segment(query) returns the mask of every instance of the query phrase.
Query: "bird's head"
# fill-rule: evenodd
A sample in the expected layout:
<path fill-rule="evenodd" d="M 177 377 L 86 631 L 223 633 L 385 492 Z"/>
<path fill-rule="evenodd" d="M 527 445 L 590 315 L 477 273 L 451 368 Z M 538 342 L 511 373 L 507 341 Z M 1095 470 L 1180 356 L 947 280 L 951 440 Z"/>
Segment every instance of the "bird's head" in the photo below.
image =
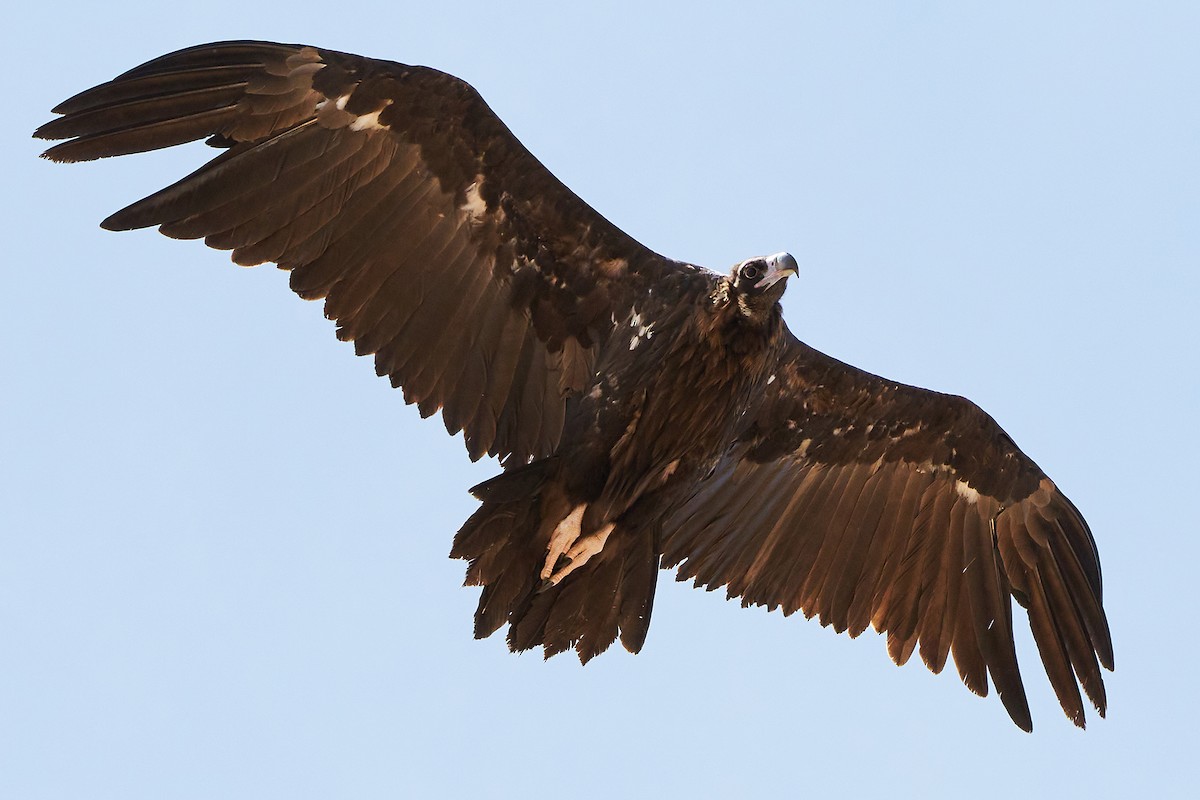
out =
<path fill-rule="evenodd" d="M 743 313 L 756 316 L 768 311 L 777 303 L 784 293 L 788 277 L 799 273 L 796 259 L 787 252 L 772 255 L 750 258 L 734 266 L 728 279 L 729 284 Z"/>

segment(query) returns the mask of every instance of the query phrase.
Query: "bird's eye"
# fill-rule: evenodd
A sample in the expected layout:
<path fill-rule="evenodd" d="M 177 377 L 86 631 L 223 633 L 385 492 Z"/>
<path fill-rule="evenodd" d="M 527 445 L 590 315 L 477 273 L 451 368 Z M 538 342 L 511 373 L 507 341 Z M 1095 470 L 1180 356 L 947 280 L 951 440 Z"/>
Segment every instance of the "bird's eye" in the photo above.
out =
<path fill-rule="evenodd" d="M 751 263 L 743 266 L 741 272 L 741 277 L 746 280 L 752 281 L 758 279 L 762 274 L 762 270 L 757 263 Z"/>

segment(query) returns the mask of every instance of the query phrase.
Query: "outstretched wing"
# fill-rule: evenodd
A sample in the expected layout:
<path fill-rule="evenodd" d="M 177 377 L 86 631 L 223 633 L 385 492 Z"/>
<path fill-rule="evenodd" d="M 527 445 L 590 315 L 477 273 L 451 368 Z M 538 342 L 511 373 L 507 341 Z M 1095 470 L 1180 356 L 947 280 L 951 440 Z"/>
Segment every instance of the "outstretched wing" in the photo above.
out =
<path fill-rule="evenodd" d="M 888 653 L 900 665 L 917 649 L 929 669 L 939 673 L 951 653 L 963 682 L 976 694 L 987 695 L 989 673 L 1012 719 L 1026 731 L 1032 724 L 1014 650 L 1010 596 L 1025 607 L 1047 674 L 1069 719 L 1083 728 L 1084 710 L 1076 679 L 1102 716 L 1107 705 L 1099 665 L 1113 669 L 1111 640 L 1101 602 L 1101 573 L 1093 537 L 1078 510 L 985 412 L 966 399 L 894 383 L 846 365 L 807 346 L 790 335 L 761 407 L 714 471 L 671 516 L 664 531 L 665 566 L 679 565 L 678 577 L 712 589 L 722 586 L 744 603 L 802 612 L 855 637 L 870 625 L 887 634 Z"/>
<path fill-rule="evenodd" d="M 233 250 L 233 261 L 246 266 L 272 261 L 291 272 L 291 287 L 305 299 L 325 298 L 325 312 L 359 354 L 375 354 L 376 367 L 428 416 L 441 407 L 448 431 L 462 431 L 472 459 L 488 453 L 518 464 L 552 452 L 560 436 L 566 399 L 589 379 L 596 348 L 648 285 L 700 279 L 697 269 L 664 259 L 629 237 L 578 198 L 529 153 L 467 83 L 438 71 L 309 47 L 258 42 L 227 42 L 194 47 L 157 59 L 63 102 L 54 112 L 65 115 L 39 128 L 35 137 L 67 140 L 44 153 L 55 161 L 79 161 L 157 149 L 203 138 L 226 150 L 191 176 L 109 217 L 102 225 L 114 231 L 152 226 L 175 238 L 202 238 L 212 247 Z"/>

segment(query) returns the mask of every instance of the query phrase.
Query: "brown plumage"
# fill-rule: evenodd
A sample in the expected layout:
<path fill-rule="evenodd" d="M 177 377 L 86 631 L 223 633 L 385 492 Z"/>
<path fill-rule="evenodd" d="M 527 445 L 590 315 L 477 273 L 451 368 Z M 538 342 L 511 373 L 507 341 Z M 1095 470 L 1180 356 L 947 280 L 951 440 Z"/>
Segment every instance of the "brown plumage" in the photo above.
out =
<path fill-rule="evenodd" d="M 796 262 L 787 254 L 746 260 L 726 277 L 654 254 L 597 214 L 531 156 L 469 85 L 441 72 L 308 47 L 254 41 L 198 46 L 157 59 L 62 103 L 36 137 L 65 140 L 45 153 L 55 161 L 76 161 L 140 152 L 203 138 L 224 151 L 197 172 L 104 220 L 104 227 L 121 230 L 157 225 L 169 237 L 203 239 L 246 266 L 272 261 L 291 272 L 291 287 L 306 300 L 324 298 L 326 315 L 426 417 L 440 409 L 449 432 L 462 431 L 470 456 L 496 455 L 506 471 L 472 490 L 484 502 L 455 538 L 452 556 L 468 559 L 467 583 L 482 586 L 475 631 L 484 637 L 507 625 L 512 649 L 575 650 L 585 662 L 617 640 L 636 653 L 645 641 L 659 566 L 678 566 L 678 577 L 790 614 L 798 610 L 854 637 L 870 626 L 887 633 L 887 652 L 900 664 L 916 653 L 936 673 L 952 658 L 966 686 L 982 695 L 993 682 L 1013 721 L 1028 731 L 1032 724 L 1015 657 L 1011 597 L 1025 607 L 1047 674 L 1069 719 L 1085 724 L 1079 685 L 1102 715 L 1106 704 L 1100 667 L 1113 668 L 1096 547 L 1079 511 L 984 412 L 964 399 L 893 383 L 842 364 L 802 344 L 783 325 L 778 301 Z"/>

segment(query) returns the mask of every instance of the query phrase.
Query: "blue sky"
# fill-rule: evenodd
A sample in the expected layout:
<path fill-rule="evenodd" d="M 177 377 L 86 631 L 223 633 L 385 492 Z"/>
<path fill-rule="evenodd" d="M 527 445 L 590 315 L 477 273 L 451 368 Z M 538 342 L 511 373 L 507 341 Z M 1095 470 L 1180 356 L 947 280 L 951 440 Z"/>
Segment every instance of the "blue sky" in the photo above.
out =
<path fill-rule="evenodd" d="M 3 42 L 10 77 L 4 139 L 5 330 L 0 375 L 0 796 L 28 798 L 512 797 L 569 790 L 572 796 L 910 795 L 1168 797 L 1188 794 L 1200 701 L 1189 679 L 1199 655 L 1192 623 L 1200 530 L 1187 505 L 1196 491 L 1200 266 L 1200 11 L 1194 3 L 739 3 L 733 11 L 668 4 L 584 10 L 541 4 L 287 3 L 287 11 L 216 0 L 205 4 L 25 5 L 9 13 Z M 501 639 L 471 639 L 476 590 L 461 588 L 463 564 L 446 559 L 452 534 L 475 507 L 465 488 L 495 472 L 494 463 L 469 464 L 460 441 L 420 417 L 332 332 L 318 305 L 295 300 L 278 270 L 233 268 L 226 255 L 147 232 L 113 235 L 96 227 L 106 214 L 186 174 L 205 158 L 201 147 L 72 167 L 48 164 L 29 135 L 56 102 L 154 56 L 191 44 L 231 37 L 301 42 L 438 67 L 470 80 L 533 152 L 599 211 L 655 250 L 722 270 L 747 255 L 790 249 L 802 266 L 783 303 L 790 327 L 814 347 L 890 378 L 969 396 L 989 411 L 1085 513 L 1100 548 L 1118 671 L 1107 676 L 1110 716 L 1079 733 L 1059 712 L 1025 627 L 1017 641 L 1036 732 L 1018 732 L 995 697 L 978 700 L 953 675 L 893 666 L 873 632 L 856 639 L 688 588 L 663 572 L 647 647 L 635 658 L 618 649 L 590 663 L 508 654 Z"/>

